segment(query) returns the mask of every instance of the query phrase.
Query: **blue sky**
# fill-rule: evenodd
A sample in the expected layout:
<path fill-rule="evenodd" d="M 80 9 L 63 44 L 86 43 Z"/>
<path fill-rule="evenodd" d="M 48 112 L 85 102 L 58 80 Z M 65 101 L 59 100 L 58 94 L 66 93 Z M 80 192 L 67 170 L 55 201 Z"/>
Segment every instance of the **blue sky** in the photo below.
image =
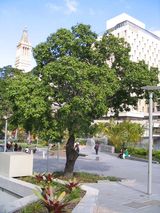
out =
<path fill-rule="evenodd" d="M 98 34 L 102 34 L 105 30 L 106 24 L 106 20 L 118 15 L 124 12 L 146 24 L 146 29 L 153 31 L 160 31 L 160 0 L 0 0 L 0 67 L 10 65 L 14 66 L 16 49 L 16 46 L 20 40 L 23 29 L 27 26 L 28 31 L 29 35 L 29 39 L 33 47 L 39 43 L 45 41 L 47 37 L 52 33 L 56 32 L 60 28 L 66 28 L 70 29 L 70 27 L 75 25 L 78 23 L 82 23 L 91 25 L 93 31 L 94 31 Z"/>

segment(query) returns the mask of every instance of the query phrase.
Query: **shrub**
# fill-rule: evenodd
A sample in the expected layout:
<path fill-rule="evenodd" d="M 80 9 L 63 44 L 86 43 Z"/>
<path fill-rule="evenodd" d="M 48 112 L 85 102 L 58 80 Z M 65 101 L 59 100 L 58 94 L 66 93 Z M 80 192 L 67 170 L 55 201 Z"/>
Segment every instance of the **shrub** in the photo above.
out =
<path fill-rule="evenodd" d="M 135 155 L 140 156 L 146 156 L 148 152 L 146 149 L 142 148 L 128 147 L 128 150 L 131 155 L 134 155 L 137 156 Z"/>
<path fill-rule="evenodd" d="M 63 192 L 58 196 L 56 192 L 56 191 L 53 186 L 49 185 L 50 186 L 46 186 L 42 191 L 42 193 L 37 187 L 37 190 L 34 190 L 34 192 L 38 197 L 38 198 L 42 200 L 44 204 L 50 213 L 53 212 L 55 213 L 59 213 L 63 212 L 64 207 L 68 205 L 70 203 L 65 202 L 65 198 L 66 194 L 67 193 Z"/>
<path fill-rule="evenodd" d="M 143 148 L 128 147 L 128 152 L 129 150 L 130 155 L 136 156 L 144 158 L 146 158 L 146 155 L 148 158 L 148 150 Z M 160 161 L 160 151 L 159 150 L 157 151 L 158 150 L 153 150 L 152 155 L 154 160 L 158 161 L 159 163 Z"/>
<path fill-rule="evenodd" d="M 154 155 L 152 156 L 156 159 L 154 160 L 158 160 L 160 163 L 160 150 L 156 151 L 158 150 L 154 150 L 152 154 Z"/>

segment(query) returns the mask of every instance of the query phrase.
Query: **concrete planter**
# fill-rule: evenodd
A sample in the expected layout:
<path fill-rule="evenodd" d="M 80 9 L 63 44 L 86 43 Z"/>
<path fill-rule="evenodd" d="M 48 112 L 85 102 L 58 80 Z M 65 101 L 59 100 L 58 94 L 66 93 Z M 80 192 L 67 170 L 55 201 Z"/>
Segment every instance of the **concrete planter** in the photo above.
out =
<path fill-rule="evenodd" d="M 2 175 L 8 177 L 15 177 L 24 176 L 28 176 L 32 175 L 33 171 L 33 154 L 28 154 L 21 152 L 3 152 L 5 153 L 0 153 L 0 175 Z"/>

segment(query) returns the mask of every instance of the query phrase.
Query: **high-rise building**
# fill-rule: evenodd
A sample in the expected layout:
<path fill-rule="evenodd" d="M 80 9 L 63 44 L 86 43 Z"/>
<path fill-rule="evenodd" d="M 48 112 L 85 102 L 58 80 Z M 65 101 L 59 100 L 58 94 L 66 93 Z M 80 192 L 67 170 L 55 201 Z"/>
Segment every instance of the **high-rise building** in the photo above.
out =
<path fill-rule="evenodd" d="M 119 37 L 123 37 L 130 45 L 131 48 L 130 57 L 131 60 L 136 62 L 139 61 L 144 60 L 146 64 L 150 67 L 155 67 L 159 69 L 160 71 L 160 37 L 157 36 L 151 32 L 145 29 L 145 24 L 128 15 L 124 13 L 123 13 L 111 19 L 106 22 L 106 27 L 108 31 L 114 35 Z"/>
<path fill-rule="evenodd" d="M 22 36 L 17 46 L 16 55 L 15 67 L 23 71 L 23 72 L 27 72 L 31 71 L 31 67 L 32 53 L 32 47 L 29 41 L 28 37 L 28 33 L 26 29 L 24 29 L 22 35 Z"/>

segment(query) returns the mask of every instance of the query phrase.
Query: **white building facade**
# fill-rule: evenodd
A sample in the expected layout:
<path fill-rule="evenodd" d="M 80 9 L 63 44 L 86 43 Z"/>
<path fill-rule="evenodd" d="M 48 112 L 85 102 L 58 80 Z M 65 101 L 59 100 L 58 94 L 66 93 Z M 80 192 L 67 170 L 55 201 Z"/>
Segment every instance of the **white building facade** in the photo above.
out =
<path fill-rule="evenodd" d="M 130 45 L 131 48 L 130 57 L 131 60 L 136 62 L 139 61 L 144 60 L 146 64 L 150 67 L 155 67 L 159 69 L 160 71 L 160 38 L 154 34 L 145 29 L 145 24 L 124 13 L 120 15 L 107 21 L 106 24 L 107 30 L 113 34 L 113 35 L 124 38 Z"/>

